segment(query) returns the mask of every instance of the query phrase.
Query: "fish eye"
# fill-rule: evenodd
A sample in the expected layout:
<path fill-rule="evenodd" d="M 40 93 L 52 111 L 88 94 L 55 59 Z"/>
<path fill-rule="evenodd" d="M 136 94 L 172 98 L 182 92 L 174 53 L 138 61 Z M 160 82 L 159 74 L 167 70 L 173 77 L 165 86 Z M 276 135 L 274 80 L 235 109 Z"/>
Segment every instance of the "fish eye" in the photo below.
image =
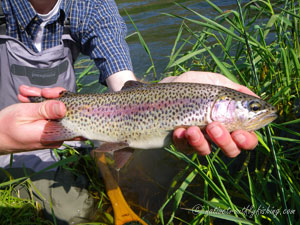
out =
<path fill-rule="evenodd" d="M 260 103 L 256 102 L 250 102 L 249 106 L 251 111 L 257 112 L 255 111 L 261 110 L 262 106 Z"/>

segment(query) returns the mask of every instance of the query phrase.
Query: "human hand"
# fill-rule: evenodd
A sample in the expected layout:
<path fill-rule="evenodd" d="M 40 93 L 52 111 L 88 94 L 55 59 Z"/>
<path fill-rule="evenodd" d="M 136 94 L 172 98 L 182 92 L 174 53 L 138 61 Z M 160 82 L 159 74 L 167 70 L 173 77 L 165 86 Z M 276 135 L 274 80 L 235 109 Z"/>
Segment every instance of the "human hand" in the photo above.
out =
<path fill-rule="evenodd" d="M 50 144 L 45 145 L 40 142 L 43 131 L 47 123 L 47 119 L 57 119 L 62 118 L 65 114 L 66 110 L 64 105 L 62 102 L 54 100 L 51 100 L 40 103 L 23 103 L 15 104 L 5 108 L 0 111 L 0 154 L 6 154 L 16 152 L 28 151 L 37 149 L 54 148 L 59 147 L 63 142 L 54 142 Z"/>
<path fill-rule="evenodd" d="M 218 145 L 222 150 L 226 156 L 231 157 L 236 157 L 241 151 L 241 149 L 247 150 L 251 150 L 255 148 L 258 143 L 258 140 L 254 132 L 249 132 L 242 130 L 236 130 L 230 134 L 222 124 L 218 122 L 211 122 L 206 128 L 206 132 L 212 141 Z M 173 134 L 174 145 L 179 149 L 187 151 L 191 148 L 196 151 L 201 155 L 207 155 L 211 153 L 211 148 L 209 142 L 205 138 L 199 127 L 193 126 L 186 129 L 184 128 L 179 128 L 174 131 Z M 219 74 L 208 72 L 202 72 L 190 71 L 183 74 L 177 77 L 167 77 L 160 82 L 185 82 L 204 83 L 225 86 L 236 90 L 244 93 L 256 96 L 254 93 L 244 86 L 238 84 L 231 81 L 224 76 Z"/>
<path fill-rule="evenodd" d="M 48 119 L 58 119 L 64 117 L 66 110 L 63 103 L 55 100 L 47 101 L 39 103 L 22 104 L 30 102 L 27 96 L 42 96 L 46 98 L 54 98 L 58 97 L 60 92 L 66 90 L 60 87 L 54 88 L 47 88 L 43 89 L 22 85 L 19 89 L 20 95 L 19 93 L 18 98 L 22 103 L 12 105 L 0 111 L 0 120 L 1 124 L 0 131 L 0 154 L 33 150 L 37 149 L 52 148 L 59 147 L 63 142 L 59 142 L 47 143 L 47 145 L 40 143 L 40 139 Z"/>
<path fill-rule="evenodd" d="M 19 93 L 18 97 L 19 101 L 25 103 L 29 103 L 30 101 L 28 97 L 35 96 L 40 96 L 51 99 L 52 98 L 58 98 L 60 94 L 62 91 L 66 91 L 65 89 L 61 87 L 47 88 L 42 89 L 35 87 L 30 87 L 25 85 L 21 85 L 19 88 Z"/>

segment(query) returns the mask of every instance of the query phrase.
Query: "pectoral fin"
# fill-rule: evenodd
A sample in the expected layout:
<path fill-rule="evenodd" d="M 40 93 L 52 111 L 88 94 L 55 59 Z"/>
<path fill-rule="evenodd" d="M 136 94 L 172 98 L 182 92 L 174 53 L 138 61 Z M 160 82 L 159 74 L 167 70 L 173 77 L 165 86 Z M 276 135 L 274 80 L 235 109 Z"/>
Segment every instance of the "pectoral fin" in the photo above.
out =
<path fill-rule="evenodd" d="M 102 144 L 99 147 L 94 150 L 94 151 L 99 152 L 113 152 L 129 147 L 129 145 L 125 142 L 120 142 L 116 143 L 112 142 L 106 142 Z"/>
<path fill-rule="evenodd" d="M 121 169 L 126 163 L 130 158 L 134 151 L 132 148 L 125 148 L 120 150 L 119 150 L 115 152 L 114 153 L 115 166 L 117 169 Z"/>
<path fill-rule="evenodd" d="M 113 153 L 114 162 L 116 169 L 119 169 L 123 167 L 129 159 L 131 156 L 134 150 L 128 147 L 129 146 L 128 144 L 124 142 L 119 142 L 121 143 L 104 143 L 97 148 L 92 151 L 99 152 L 109 152 Z"/>

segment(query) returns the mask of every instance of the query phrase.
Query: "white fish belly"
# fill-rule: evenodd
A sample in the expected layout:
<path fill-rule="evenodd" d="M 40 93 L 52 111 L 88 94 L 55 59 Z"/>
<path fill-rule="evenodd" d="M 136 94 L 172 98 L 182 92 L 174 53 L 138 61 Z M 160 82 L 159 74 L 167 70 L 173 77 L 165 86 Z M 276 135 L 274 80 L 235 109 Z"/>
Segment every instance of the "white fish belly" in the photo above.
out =
<path fill-rule="evenodd" d="M 72 122 L 64 120 L 62 120 L 62 125 L 70 130 L 71 130 L 78 136 L 82 136 L 88 139 L 93 140 L 104 142 L 119 143 L 128 143 L 129 147 L 136 149 L 150 149 L 161 148 L 167 145 L 170 141 L 171 131 L 149 131 L 145 134 L 140 134 L 138 137 L 129 135 L 129 138 L 126 139 L 122 137 L 121 133 L 119 137 L 110 134 L 106 134 L 102 132 L 91 132 L 91 130 L 81 129 L 75 126 Z"/>
<path fill-rule="evenodd" d="M 166 146 L 170 143 L 171 137 L 171 132 L 164 131 L 166 132 L 158 132 L 155 134 L 144 136 L 137 139 L 132 139 L 127 141 L 127 142 L 129 145 L 129 147 L 131 147 L 135 149 L 152 149 L 161 148 Z"/>

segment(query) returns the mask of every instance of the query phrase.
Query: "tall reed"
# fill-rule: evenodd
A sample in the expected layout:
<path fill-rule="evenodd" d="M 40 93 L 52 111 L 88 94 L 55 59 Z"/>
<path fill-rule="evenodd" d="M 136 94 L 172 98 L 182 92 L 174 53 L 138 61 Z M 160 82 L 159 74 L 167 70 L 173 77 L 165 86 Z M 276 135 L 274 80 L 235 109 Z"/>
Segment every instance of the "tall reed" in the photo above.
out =
<path fill-rule="evenodd" d="M 172 14 L 165 15 L 181 19 L 182 23 L 171 54 L 169 63 L 165 69 L 165 76 L 176 75 L 189 70 L 204 70 L 222 73 L 230 79 L 246 86 L 277 107 L 279 114 L 279 119 L 266 128 L 256 132 L 260 143 L 253 153 L 243 153 L 241 157 L 231 160 L 228 164 L 216 146 L 214 152 L 206 158 L 206 164 L 200 163 L 197 157 L 190 159 L 172 147 L 166 150 L 187 163 L 190 170 L 186 169 L 186 174 L 180 178 L 184 180 L 173 195 L 168 196 L 166 202 L 159 211 L 159 215 L 163 224 L 169 224 L 180 221 L 189 224 L 221 224 L 220 220 L 234 222 L 240 224 L 296 224 L 299 220 L 300 199 L 299 172 L 299 127 L 299 88 L 300 84 L 299 41 L 300 1 L 278 1 L 274 2 L 255 0 L 249 2 L 237 0 L 236 8 L 225 12 L 211 1 L 207 0 L 208 4 L 214 9 L 217 14 L 215 18 L 207 18 L 197 11 L 188 8 L 181 4 L 177 5 L 193 13 L 193 18 L 185 17 Z M 204 182 L 203 189 L 196 193 L 190 190 L 186 183 L 199 182 L 198 176 Z M 164 215 L 165 206 L 175 201 L 171 216 Z M 230 169 L 241 160 L 244 162 L 236 172 Z M 181 217 L 182 209 L 190 211 L 189 217 L 185 215 Z M 191 28 L 191 24 L 197 25 L 197 30 Z M 187 208 L 188 198 L 191 203 Z"/>

